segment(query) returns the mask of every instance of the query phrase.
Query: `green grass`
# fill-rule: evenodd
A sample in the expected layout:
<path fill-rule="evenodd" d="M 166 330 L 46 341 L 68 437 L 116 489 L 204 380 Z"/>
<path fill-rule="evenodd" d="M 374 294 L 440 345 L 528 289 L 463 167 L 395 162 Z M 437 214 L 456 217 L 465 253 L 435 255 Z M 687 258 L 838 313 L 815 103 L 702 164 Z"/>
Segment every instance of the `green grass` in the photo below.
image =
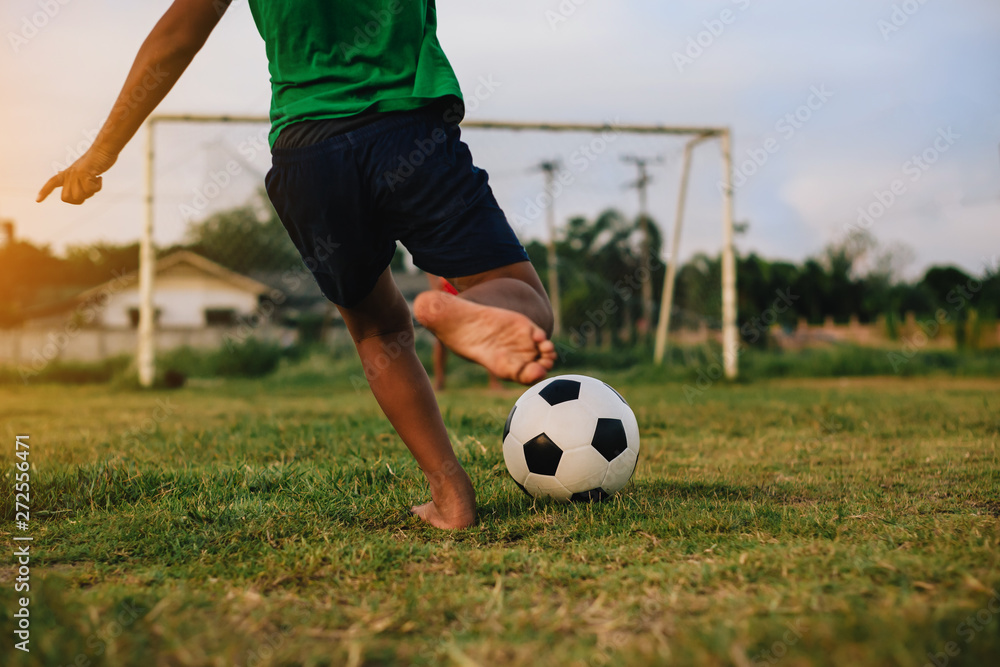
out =
<path fill-rule="evenodd" d="M 741 348 L 739 362 L 742 381 L 784 378 L 855 377 L 892 376 L 907 377 L 1000 377 L 1000 349 L 920 349 L 902 341 L 885 348 L 836 345 L 824 348 L 796 350 Z M 159 355 L 157 386 L 169 386 L 164 377 L 169 372 L 187 378 L 258 378 L 276 373 L 278 385 L 356 386 L 365 384 L 360 365 L 350 342 L 330 347 L 315 345 L 295 346 L 282 350 L 275 344 L 250 340 L 208 350 L 181 347 Z M 626 383 L 693 382 L 722 369 L 722 348 L 715 344 L 669 348 L 669 363 L 661 368 L 648 363 L 654 352 L 642 344 L 624 348 L 574 347 L 569 340 L 555 340 L 563 373 L 581 370 L 615 375 Z M 119 389 L 137 388 L 135 368 L 128 355 L 98 362 L 67 362 L 55 360 L 35 371 L 31 364 L 0 365 L 0 385 L 23 385 L 54 382 L 66 384 L 111 383 Z M 449 376 L 459 386 L 482 383 L 486 375 L 478 366 L 450 357 Z M 429 368 L 431 361 L 431 337 L 417 335 L 417 352 Z"/>
<path fill-rule="evenodd" d="M 9 665 L 512 665 L 925 665 L 928 651 L 951 665 L 990 665 L 1000 656 L 1000 621 L 991 600 L 1000 583 L 1000 380 L 987 378 L 781 380 L 732 386 L 719 383 L 692 397 L 681 384 L 652 385 L 609 374 L 637 411 L 643 448 L 634 481 L 612 500 L 595 506 L 533 503 L 508 480 L 498 442 L 503 420 L 518 390 L 495 394 L 469 385 L 442 395 L 441 402 L 454 442 L 479 491 L 480 524 L 469 530 L 449 534 L 420 525 L 406 510 L 427 496 L 417 469 L 366 391 L 352 388 L 352 365 L 329 361 L 319 370 L 287 365 L 268 378 L 195 384 L 179 391 L 144 393 L 100 386 L 1 386 L 0 512 L 5 544 L 12 544 L 14 434 L 31 434 L 32 490 L 31 654 L 13 650 L 15 560 L 0 558 L 0 664 Z"/>

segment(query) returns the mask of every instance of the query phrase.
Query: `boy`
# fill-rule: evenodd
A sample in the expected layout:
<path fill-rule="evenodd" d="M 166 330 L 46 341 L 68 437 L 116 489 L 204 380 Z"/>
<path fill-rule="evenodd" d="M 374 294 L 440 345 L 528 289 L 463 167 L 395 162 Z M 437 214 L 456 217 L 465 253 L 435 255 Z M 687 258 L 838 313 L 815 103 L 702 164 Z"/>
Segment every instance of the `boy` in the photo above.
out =
<path fill-rule="evenodd" d="M 454 352 L 480 364 L 499 377 L 528 384 L 541 380 L 555 363 L 551 306 L 536 273 L 491 194 L 485 172 L 475 168 L 457 127 L 463 109 L 457 80 L 437 41 L 435 0 L 250 0 L 251 12 L 265 42 L 271 77 L 273 166 L 266 179 L 267 190 L 286 229 L 304 258 L 327 258 L 313 273 L 326 296 L 337 305 L 353 338 L 376 400 L 419 464 L 430 485 L 432 500 L 411 510 L 422 519 L 444 530 L 467 527 L 475 523 L 475 494 L 469 478 L 456 459 L 428 378 L 414 351 L 411 315 L 388 270 L 397 238 L 407 246 L 420 268 L 448 279 L 460 295 L 436 291 L 421 293 L 413 304 L 416 318 Z M 102 175 L 193 59 L 229 5 L 229 0 L 175 0 L 142 45 L 110 116 L 87 154 L 44 184 L 38 202 L 60 186 L 63 201 L 78 205 L 102 189 Z M 148 72 L 156 72 L 161 83 L 149 87 Z"/>

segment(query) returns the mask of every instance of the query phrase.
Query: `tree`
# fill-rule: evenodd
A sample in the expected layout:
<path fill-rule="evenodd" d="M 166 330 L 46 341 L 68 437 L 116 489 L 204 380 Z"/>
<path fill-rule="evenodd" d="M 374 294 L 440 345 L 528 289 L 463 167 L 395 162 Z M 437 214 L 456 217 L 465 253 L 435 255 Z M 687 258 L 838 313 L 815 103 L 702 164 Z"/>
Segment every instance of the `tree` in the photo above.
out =
<path fill-rule="evenodd" d="M 237 272 L 246 274 L 255 271 L 276 271 L 301 268 L 304 263 L 267 198 L 261 191 L 254 200 L 242 206 L 215 213 L 203 221 L 190 224 L 186 232 L 185 239 L 188 249 Z"/>
<path fill-rule="evenodd" d="M 74 283 L 87 286 L 96 285 L 111 279 L 117 274 L 129 273 L 137 270 L 139 263 L 139 246 L 137 242 L 121 245 L 100 242 L 88 245 L 69 246 L 66 251 L 66 260 L 67 272 Z"/>
<path fill-rule="evenodd" d="M 45 289 L 60 284 L 64 279 L 65 270 L 62 261 L 54 255 L 48 245 L 36 246 L 28 242 L 17 240 L 0 248 L 0 327 L 7 328 L 17 326 L 23 321 L 25 309 L 36 303 L 41 292 Z"/>
<path fill-rule="evenodd" d="M 965 331 L 969 313 L 969 306 L 970 302 L 974 303 L 978 293 L 969 290 L 973 280 L 967 273 L 953 266 L 933 266 L 926 272 L 919 284 L 930 294 L 932 301 L 932 307 L 935 312 L 940 309 L 948 313 L 950 320 L 954 323 L 956 347 L 964 348 L 966 340 Z"/>
<path fill-rule="evenodd" d="M 620 212 L 608 209 L 591 221 L 580 216 L 568 221 L 564 237 L 557 245 L 557 254 L 560 264 L 560 285 L 563 315 L 572 343 L 581 345 L 585 339 L 594 338 L 604 344 L 610 344 L 616 334 L 624 330 L 631 339 L 635 336 L 634 324 L 641 314 L 641 290 L 643 281 L 653 281 L 653 295 L 659 295 L 663 277 L 663 265 L 658 260 L 662 242 L 657 226 L 650 223 L 650 248 L 648 256 L 643 256 L 640 220 L 627 220 Z M 539 262 L 546 270 L 547 263 Z"/>
<path fill-rule="evenodd" d="M 702 321 L 713 327 L 721 327 L 721 259 L 717 256 L 712 258 L 700 252 L 678 269 L 675 285 L 675 310 L 681 314 L 681 322 L 686 325 L 693 325 Z"/>

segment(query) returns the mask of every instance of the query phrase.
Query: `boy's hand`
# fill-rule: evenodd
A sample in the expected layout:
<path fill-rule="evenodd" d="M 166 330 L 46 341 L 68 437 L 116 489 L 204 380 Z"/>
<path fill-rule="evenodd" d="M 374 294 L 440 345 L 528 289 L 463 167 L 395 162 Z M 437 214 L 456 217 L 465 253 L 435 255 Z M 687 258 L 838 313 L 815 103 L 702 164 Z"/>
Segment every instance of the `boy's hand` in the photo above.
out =
<path fill-rule="evenodd" d="M 47 181 L 38 194 L 36 201 L 41 202 L 56 188 L 62 187 L 62 201 L 76 205 L 81 204 L 102 189 L 102 179 L 100 175 L 107 171 L 115 162 L 118 156 L 92 148 L 65 170 L 58 173 Z"/>
<path fill-rule="evenodd" d="M 102 188 L 101 174 L 107 171 L 116 161 L 118 154 L 173 86 L 200 49 L 230 4 L 232 0 L 174 0 L 143 43 L 109 117 L 90 150 L 67 169 L 53 176 L 38 193 L 37 201 L 42 202 L 55 188 L 62 187 L 62 201 L 73 204 L 81 204 Z M 152 87 L 148 82 L 149 73 L 154 71 L 163 74 Z"/>

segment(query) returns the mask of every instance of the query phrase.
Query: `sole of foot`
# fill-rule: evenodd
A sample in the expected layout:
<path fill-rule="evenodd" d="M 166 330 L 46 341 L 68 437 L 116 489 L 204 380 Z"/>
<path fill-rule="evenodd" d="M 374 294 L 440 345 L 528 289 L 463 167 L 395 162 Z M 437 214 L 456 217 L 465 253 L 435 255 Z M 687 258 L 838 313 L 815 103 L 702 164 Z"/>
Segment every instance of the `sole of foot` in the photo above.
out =
<path fill-rule="evenodd" d="M 556 358 L 555 346 L 542 329 L 521 313 L 500 308 L 478 304 L 444 292 L 430 291 L 419 294 L 414 303 L 414 312 L 418 321 L 433 333 L 451 350 L 461 356 L 480 364 L 499 378 L 529 384 L 539 381 L 552 369 Z"/>

